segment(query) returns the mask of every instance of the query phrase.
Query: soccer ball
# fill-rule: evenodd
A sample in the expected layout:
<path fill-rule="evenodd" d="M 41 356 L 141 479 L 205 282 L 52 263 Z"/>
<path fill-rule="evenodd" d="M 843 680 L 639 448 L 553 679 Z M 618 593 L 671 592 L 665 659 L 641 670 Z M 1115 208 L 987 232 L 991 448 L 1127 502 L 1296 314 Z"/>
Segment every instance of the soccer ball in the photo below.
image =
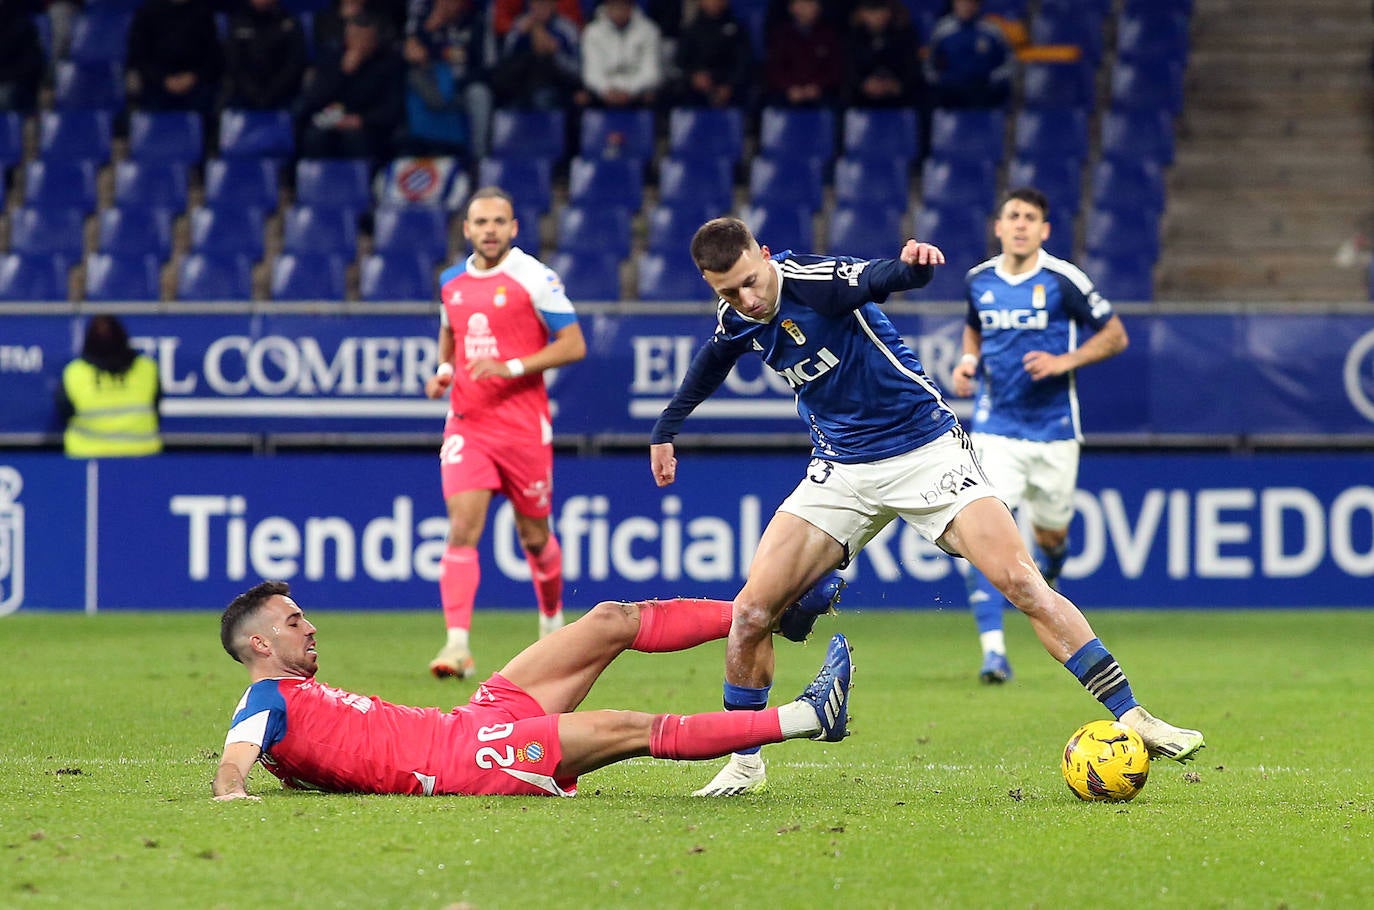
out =
<path fill-rule="evenodd" d="M 1142 738 L 1131 728 L 1117 721 L 1097 720 L 1083 725 L 1070 738 L 1063 752 L 1061 770 L 1068 787 L 1079 798 L 1086 801 L 1127 801 L 1139 794 L 1146 784 L 1150 766 L 1150 756 Z"/>

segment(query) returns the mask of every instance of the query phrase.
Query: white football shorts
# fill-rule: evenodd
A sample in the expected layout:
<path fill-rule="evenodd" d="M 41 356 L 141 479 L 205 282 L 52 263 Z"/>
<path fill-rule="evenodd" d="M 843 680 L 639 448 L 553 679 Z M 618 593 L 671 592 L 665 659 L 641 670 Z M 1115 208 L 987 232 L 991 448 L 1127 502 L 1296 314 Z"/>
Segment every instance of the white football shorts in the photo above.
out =
<path fill-rule="evenodd" d="M 1034 441 L 974 432 L 972 438 L 977 457 L 988 477 L 1010 507 L 1016 509 L 1024 504 L 1034 525 L 1051 530 L 1061 530 L 1068 527 L 1074 512 L 1074 499 L 1081 446 L 1076 440 Z"/>

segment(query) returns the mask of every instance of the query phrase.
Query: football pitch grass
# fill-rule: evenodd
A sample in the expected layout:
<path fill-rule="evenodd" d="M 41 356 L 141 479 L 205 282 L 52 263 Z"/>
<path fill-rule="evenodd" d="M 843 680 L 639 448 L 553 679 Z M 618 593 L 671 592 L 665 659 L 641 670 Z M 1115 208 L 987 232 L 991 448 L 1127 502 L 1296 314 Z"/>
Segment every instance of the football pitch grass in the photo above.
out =
<path fill-rule="evenodd" d="M 577 799 L 347 796 L 285 791 L 260 767 L 248 782 L 262 802 L 213 803 L 208 788 L 231 712 L 247 677 L 219 648 L 217 615 L 203 612 L 78 616 L 24 613 L 0 619 L 0 907 L 376 907 L 490 910 L 510 907 L 795 908 L 1188 907 L 1278 908 L 1374 906 L 1374 612 L 1100 612 L 1090 617 L 1148 707 L 1166 720 L 1203 729 L 1210 745 L 1193 765 L 1156 761 L 1143 794 L 1129 804 L 1085 804 L 1072 797 L 1059 776 L 1059 751 L 1077 725 L 1107 714 L 1036 643 L 1024 619 L 1008 616 L 1015 680 L 1000 688 L 979 686 L 976 637 L 965 612 L 871 612 L 853 606 L 823 621 L 805 647 L 779 640 L 774 703 L 796 696 L 816 670 L 831 632 L 844 631 L 855 645 L 851 737 L 838 745 L 795 741 L 768 747 L 769 790 L 725 801 L 691 798 L 720 763 L 626 762 L 583 777 Z M 424 670 L 442 635 L 435 613 L 350 613 L 313 610 L 304 590 L 302 603 L 318 627 L 322 681 L 396 702 L 447 707 L 467 699 L 473 684 L 432 681 Z M 679 655 L 623 655 L 583 705 L 688 713 L 719 707 L 722 645 L 713 643 Z M 481 675 L 495 669 L 533 637 L 532 611 L 478 613 L 473 636 Z"/>

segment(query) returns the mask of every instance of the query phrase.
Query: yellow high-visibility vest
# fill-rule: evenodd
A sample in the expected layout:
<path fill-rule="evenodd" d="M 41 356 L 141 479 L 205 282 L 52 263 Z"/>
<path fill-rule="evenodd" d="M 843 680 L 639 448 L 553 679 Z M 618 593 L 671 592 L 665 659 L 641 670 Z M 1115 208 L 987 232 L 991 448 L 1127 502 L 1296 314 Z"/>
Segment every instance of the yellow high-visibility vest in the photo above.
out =
<path fill-rule="evenodd" d="M 75 410 L 64 435 L 65 455 L 75 458 L 125 457 L 157 454 L 163 449 L 155 406 L 158 384 L 156 363 L 140 354 L 123 376 L 100 371 L 85 359 L 76 359 L 65 367 L 63 375 L 64 390 Z"/>

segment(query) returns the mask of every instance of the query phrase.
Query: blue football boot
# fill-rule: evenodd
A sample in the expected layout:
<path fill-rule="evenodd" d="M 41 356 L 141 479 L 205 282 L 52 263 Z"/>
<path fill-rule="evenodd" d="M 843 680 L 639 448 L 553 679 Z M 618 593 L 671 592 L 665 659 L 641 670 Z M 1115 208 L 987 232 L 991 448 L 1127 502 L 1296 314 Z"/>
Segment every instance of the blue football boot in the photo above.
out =
<path fill-rule="evenodd" d="M 832 638 L 828 647 L 824 664 L 815 678 L 797 700 L 806 702 L 815 710 L 821 731 L 811 739 L 820 741 L 837 742 L 848 736 L 847 721 L 848 696 L 852 674 L 852 664 L 849 645 L 843 634 L 836 634 Z"/>
<path fill-rule="evenodd" d="M 829 573 L 801 595 L 799 599 L 784 610 L 774 631 L 795 642 L 805 642 L 810 635 L 818 617 L 836 612 L 835 608 L 848 582 L 837 573 Z"/>

